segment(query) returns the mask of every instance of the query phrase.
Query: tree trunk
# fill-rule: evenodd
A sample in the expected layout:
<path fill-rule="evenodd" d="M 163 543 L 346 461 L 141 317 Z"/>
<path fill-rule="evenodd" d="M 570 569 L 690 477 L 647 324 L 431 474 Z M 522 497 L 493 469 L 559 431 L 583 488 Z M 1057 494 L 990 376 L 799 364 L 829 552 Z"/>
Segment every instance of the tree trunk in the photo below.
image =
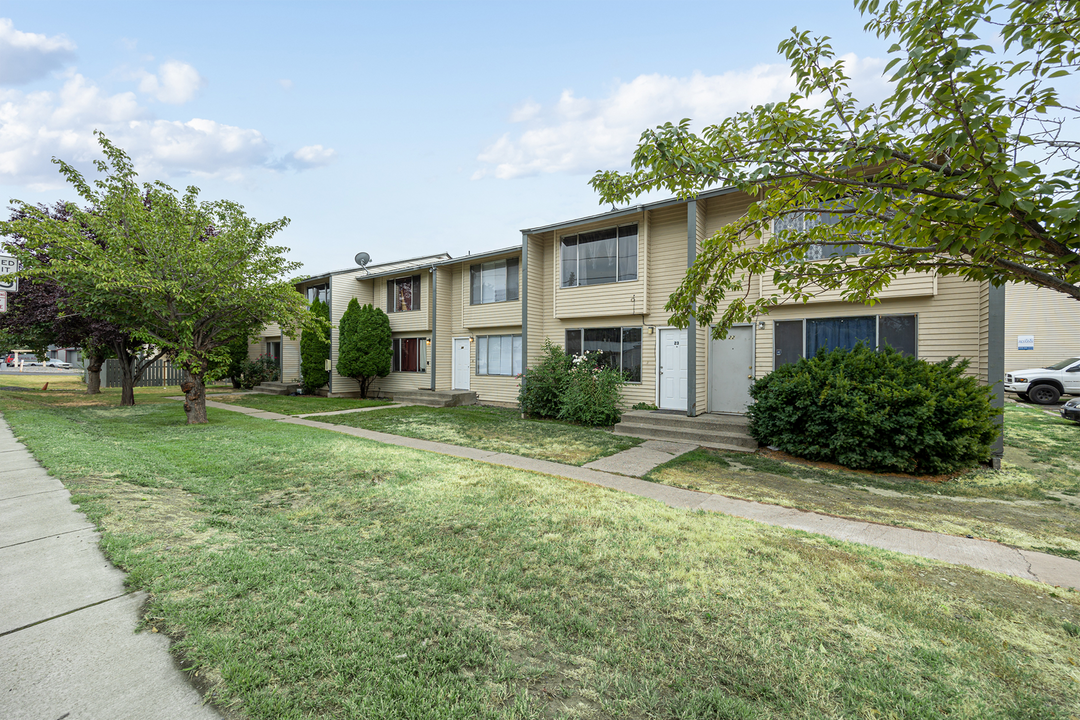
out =
<path fill-rule="evenodd" d="M 89 356 L 89 362 L 87 366 L 87 388 L 86 393 L 89 395 L 100 394 L 101 379 L 100 375 L 101 369 L 105 361 L 105 355 L 100 352 L 90 351 Z"/>
<path fill-rule="evenodd" d="M 235 389 L 242 389 L 241 381 L 239 377 L 232 377 L 230 379 L 232 383 L 232 387 Z"/>
<path fill-rule="evenodd" d="M 121 383 L 122 381 L 121 400 L 121 406 L 135 406 L 135 401 L 134 395 L 135 377 L 129 352 L 125 352 L 120 357 Z"/>
<path fill-rule="evenodd" d="M 204 383 L 201 374 L 197 375 L 188 370 L 186 378 L 180 389 L 185 393 L 184 409 L 187 415 L 187 424 L 207 424 L 206 396 Z"/>

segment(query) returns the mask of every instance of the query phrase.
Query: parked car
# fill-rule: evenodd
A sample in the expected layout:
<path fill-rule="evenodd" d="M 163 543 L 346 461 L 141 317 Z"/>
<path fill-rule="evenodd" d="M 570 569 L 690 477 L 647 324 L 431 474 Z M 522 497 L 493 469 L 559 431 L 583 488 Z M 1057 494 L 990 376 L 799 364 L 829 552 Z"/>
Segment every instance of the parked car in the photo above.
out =
<path fill-rule="evenodd" d="M 1005 391 L 1015 393 L 1023 400 L 1028 400 L 1040 404 L 1052 404 L 1057 402 L 1062 395 L 1080 395 L 1080 357 L 1073 357 L 1044 368 L 1031 368 L 1013 371 L 1006 373 L 1004 387 Z"/>
<path fill-rule="evenodd" d="M 1061 416 L 1066 419 L 1075 421 L 1080 423 L 1080 398 L 1075 398 L 1068 401 L 1061 407 L 1060 412 Z"/>
<path fill-rule="evenodd" d="M 72 366 L 72 364 L 65 361 L 58 360 L 58 359 L 51 358 L 44 361 L 44 366 L 49 367 L 53 367 L 63 369 L 70 369 Z"/>

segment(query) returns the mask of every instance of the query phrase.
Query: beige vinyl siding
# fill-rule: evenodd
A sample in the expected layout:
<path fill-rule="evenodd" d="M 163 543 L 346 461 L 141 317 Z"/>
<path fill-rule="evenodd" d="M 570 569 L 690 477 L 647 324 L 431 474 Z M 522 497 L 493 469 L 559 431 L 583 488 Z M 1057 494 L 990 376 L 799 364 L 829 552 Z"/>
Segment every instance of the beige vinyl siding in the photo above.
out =
<path fill-rule="evenodd" d="M 845 303 L 788 304 L 774 309 L 767 315 L 765 328 L 758 330 L 756 336 L 756 375 L 760 378 L 774 369 L 774 322 L 780 320 L 814 319 L 818 318 L 916 314 L 917 318 L 917 356 L 927 361 L 936 362 L 954 355 L 972 360 L 967 373 L 981 378 L 985 376 L 986 350 L 981 309 L 982 303 L 980 285 L 951 276 L 939 279 L 939 292 L 937 296 L 885 300 L 874 306 Z"/>
<path fill-rule="evenodd" d="M 696 344 L 695 392 L 694 407 L 689 409 L 696 414 L 704 413 L 707 409 L 708 399 L 707 376 L 708 365 L 707 360 L 708 328 L 697 327 L 695 336 Z M 695 256 L 701 249 L 702 243 L 706 236 L 708 205 L 706 201 L 696 203 L 696 241 Z"/>
<path fill-rule="evenodd" d="M 937 273 L 911 273 L 897 277 L 891 284 L 879 293 L 881 300 L 908 297 L 929 296 L 937 295 L 938 285 Z M 841 301 L 842 290 L 838 289 L 822 290 L 813 294 L 807 301 L 813 303 L 836 302 Z M 771 275 L 760 277 L 761 293 L 768 295 L 779 292 L 777 286 L 773 283 Z"/>
<path fill-rule="evenodd" d="M 638 214 L 620 218 L 616 221 L 597 222 L 566 229 L 553 234 L 552 247 L 554 306 L 554 316 L 561 318 L 574 318 L 597 317 L 616 314 L 641 314 L 646 303 L 644 273 L 642 269 L 642 259 L 646 251 L 642 230 L 644 215 Z M 636 280 L 566 288 L 561 287 L 561 262 L 560 243 L 562 237 L 610 227 L 628 225 L 638 223 L 638 264 Z"/>
<path fill-rule="evenodd" d="M 672 207 L 655 210 L 649 213 L 649 254 L 648 259 L 649 273 L 647 278 L 648 292 L 647 322 L 658 327 L 666 326 L 670 314 L 664 308 L 670 295 L 681 283 L 687 271 L 687 211 L 685 203 Z"/>
<path fill-rule="evenodd" d="M 424 331 L 430 331 L 430 316 L 431 274 L 426 267 L 396 276 L 377 278 L 371 281 L 374 285 L 374 304 L 388 314 L 392 331 L 398 333 Z M 420 304 L 418 310 L 395 312 L 388 312 L 387 305 L 387 281 L 412 277 L 420 275 Z"/>
<path fill-rule="evenodd" d="M 485 258 L 481 261 L 468 262 L 465 258 L 461 264 L 456 266 L 460 268 L 461 299 L 464 327 L 478 329 L 521 324 L 521 295 L 520 254 L 514 253 L 505 255 Z M 519 300 L 472 305 L 471 300 L 470 273 L 471 266 L 480 262 L 512 258 L 519 259 L 518 267 L 519 279 Z"/>
<path fill-rule="evenodd" d="M 528 237 L 528 276 L 524 279 L 528 284 L 528 305 L 526 309 L 528 321 L 528 329 L 526 366 L 533 366 L 539 359 L 548 330 L 548 326 L 554 318 L 553 300 L 554 296 L 552 285 L 554 274 L 554 263 L 551 256 L 553 232 Z"/>
<path fill-rule="evenodd" d="M 299 382 L 301 373 L 300 368 L 300 341 L 298 336 L 295 340 L 287 337 L 282 337 L 281 374 L 281 380 L 284 382 Z"/>
<path fill-rule="evenodd" d="M 439 363 L 445 363 L 446 375 L 439 371 L 440 387 L 451 388 L 453 380 L 452 373 L 453 367 L 452 348 L 453 338 L 472 337 L 470 345 L 470 390 L 476 393 L 481 403 L 516 403 L 519 379 L 511 376 L 476 375 L 476 340 L 477 336 L 521 335 L 521 301 L 516 301 L 474 306 L 470 305 L 470 288 L 469 284 L 470 266 L 475 263 L 466 259 L 448 268 L 447 286 L 450 291 L 445 299 L 447 319 L 444 332 L 442 314 L 439 320 L 439 335 L 443 340 L 443 346 L 440 350 Z M 502 324 L 496 324 L 494 318 L 504 317 Z M 472 327 L 466 326 L 466 320 L 476 324 Z M 440 292 L 439 306 L 443 306 L 443 299 Z M 438 282 L 444 282 L 441 274 Z"/>
<path fill-rule="evenodd" d="M 343 273 L 330 276 L 330 295 L 332 326 L 331 335 L 331 390 L 334 395 L 359 392 L 359 384 L 353 379 L 340 376 L 337 372 L 337 363 L 340 345 L 339 323 L 350 302 L 354 297 L 361 306 L 372 303 L 372 285 L 374 281 L 363 279 L 365 274 L 361 269 L 353 273 Z"/>
<path fill-rule="evenodd" d="M 433 340 L 433 353 L 435 361 L 436 390 L 449 390 L 452 386 L 452 357 L 454 278 L 454 266 L 441 266 L 436 269 L 437 277 L 435 295 L 435 336 Z"/>
<path fill-rule="evenodd" d="M 381 397 L 392 396 L 396 392 L 423 390 L 430 390 L 430 382 L 429 367 L 431 348 L 427 346 L 425 341 L 430 339 L 430 334 L 411 332 L 393 332 L 393 339 L 418 338 L 422 347 L 420 361 L 426 372 L 391 372 L 387 377 L 375 379 L 370 386 L 368 394 Z M 359 384 L 354 382 L 357 390 Z"/>
<path fill-rule="evenodd" d="M 474 340 L 470 345 L 470 389 L 477 394 L 478 400 L 482 403 L 501 403 L 516 404 L 517 400 L 520 378 L 513 376 L 491 375 L 476 375 L 477 364 L 476 355 L 478 344 L 475 338 L 481 336 L 520 335 L 521 331 L 520 323 L 512 326 L 486 328 L 482 331 L 476 332 L 474 336 Z"/>
<path fill-rule="evenodd" d="M 1011 283 L 1006 286 L 1005 315 L 1005 371 L 1047 366 L 1070 357 L 1080 357 L 1080 302 L 1056 291 L 1025 284 Z M 1018 339 L 1019 335 L 1034 335 L 1034 350 L 1018 351 Z"/>

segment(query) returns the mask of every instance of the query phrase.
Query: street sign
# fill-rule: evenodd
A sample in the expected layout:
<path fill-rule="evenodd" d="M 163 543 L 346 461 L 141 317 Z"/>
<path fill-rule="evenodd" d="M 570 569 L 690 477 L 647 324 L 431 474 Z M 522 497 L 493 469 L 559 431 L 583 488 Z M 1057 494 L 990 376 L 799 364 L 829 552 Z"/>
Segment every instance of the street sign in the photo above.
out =
<path fill-rule="evenodd" d="M 9 292 L 18 292 L 18 279 L 9 276 L 20 269 L 19 261 L 14 256 L 0 255 L 0 291 Z"/>
<path fill-rule="evenodd" d="M 0 313 L 5 313 L 8 311 L 7 296 L 7 291 L 0 291 Z"/>

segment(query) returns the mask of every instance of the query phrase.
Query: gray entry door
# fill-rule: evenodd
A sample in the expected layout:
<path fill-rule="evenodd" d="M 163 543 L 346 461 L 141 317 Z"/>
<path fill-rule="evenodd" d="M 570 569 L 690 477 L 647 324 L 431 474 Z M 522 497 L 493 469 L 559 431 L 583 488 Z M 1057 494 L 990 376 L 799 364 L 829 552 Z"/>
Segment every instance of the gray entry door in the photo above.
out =
<path fill-rule="evenodd" d="M 753 328 L 749 326 L 734 326 L 728 332 L 729 337 L 723 340 L 710 339 L 709 360 L 709 412 L 744 413 L 750 401 L 748 391 L 754 377 L 754 345 Z"/>

